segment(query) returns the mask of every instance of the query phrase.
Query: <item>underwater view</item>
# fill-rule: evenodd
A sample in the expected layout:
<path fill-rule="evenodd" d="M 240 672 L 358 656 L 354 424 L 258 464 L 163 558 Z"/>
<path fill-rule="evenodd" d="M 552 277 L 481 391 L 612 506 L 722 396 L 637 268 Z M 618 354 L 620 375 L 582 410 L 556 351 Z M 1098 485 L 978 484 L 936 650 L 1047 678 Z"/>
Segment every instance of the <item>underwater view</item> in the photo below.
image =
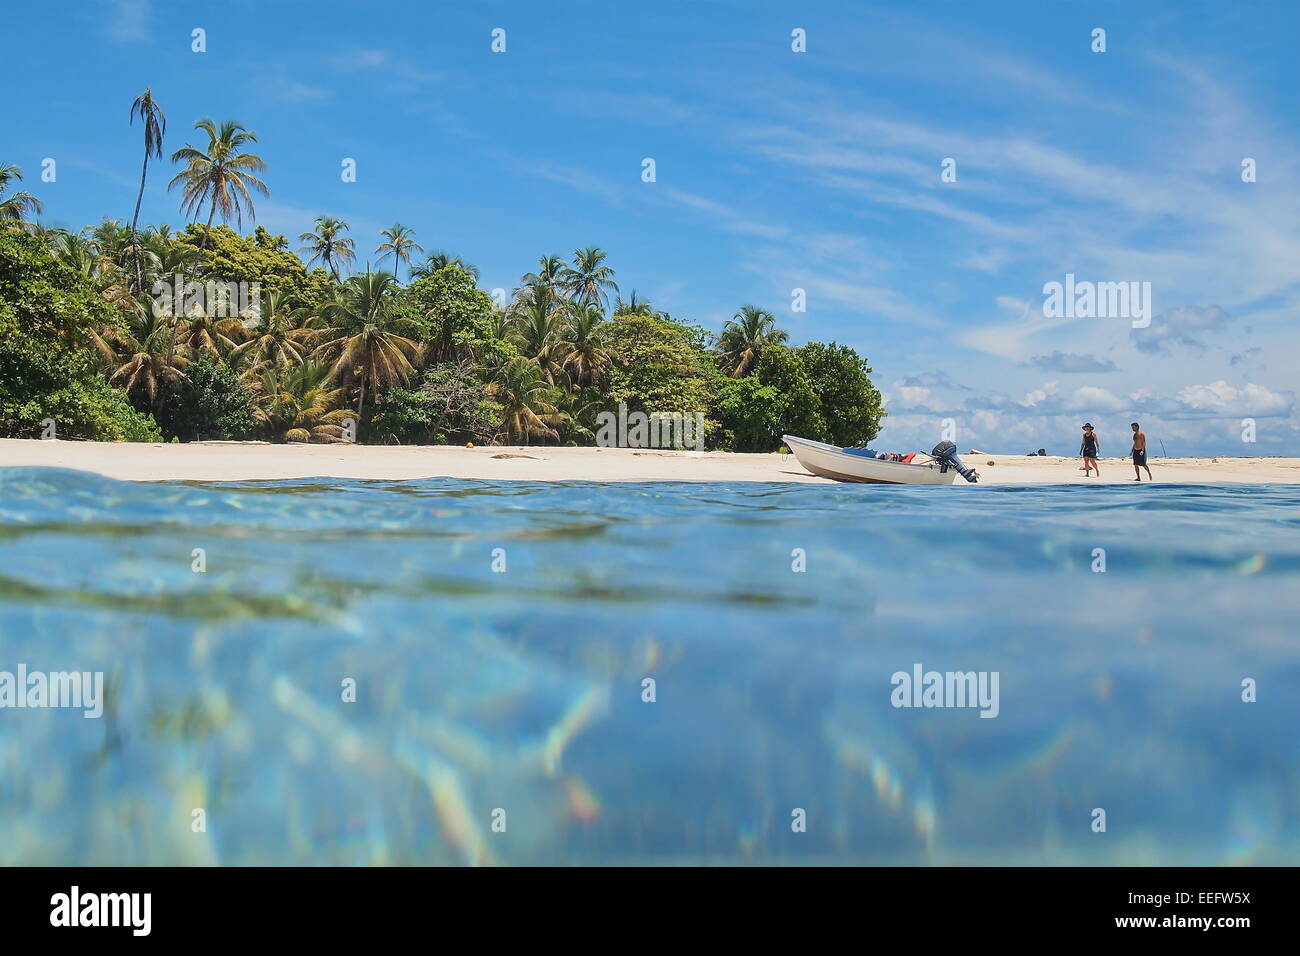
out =
<path fill-rule="evenodd" d="M 916 488 L 850 485 L 303 480 L 250 483 L 129 483 L 58 469 L 0 469 L 0 672 L 103 672 L 101 714 L 65 707 L 0 708 L 0 864 L 679 864 L 683 863 L 1078 864 L 1239 864 L 1293 861 L 1300 846 L 1299 681 L 1300 489 L 1290 486 Z M 896 706 L 895 675 L 916 670 L 996 674 L 992 706 Z"/>

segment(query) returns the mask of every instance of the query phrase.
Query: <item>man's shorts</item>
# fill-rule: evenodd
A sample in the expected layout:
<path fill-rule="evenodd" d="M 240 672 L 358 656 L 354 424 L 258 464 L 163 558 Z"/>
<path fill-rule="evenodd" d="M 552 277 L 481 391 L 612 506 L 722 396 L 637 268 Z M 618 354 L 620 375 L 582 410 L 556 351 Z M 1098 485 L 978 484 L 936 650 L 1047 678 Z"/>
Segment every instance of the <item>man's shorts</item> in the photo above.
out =
<path fill-rule="evenodd" d="M 1132 455 L 1132 459 L 1135 466 L 1146 466 L 1146 454 L 1145 449 L 1141 451 L 1134 451 Z"/>

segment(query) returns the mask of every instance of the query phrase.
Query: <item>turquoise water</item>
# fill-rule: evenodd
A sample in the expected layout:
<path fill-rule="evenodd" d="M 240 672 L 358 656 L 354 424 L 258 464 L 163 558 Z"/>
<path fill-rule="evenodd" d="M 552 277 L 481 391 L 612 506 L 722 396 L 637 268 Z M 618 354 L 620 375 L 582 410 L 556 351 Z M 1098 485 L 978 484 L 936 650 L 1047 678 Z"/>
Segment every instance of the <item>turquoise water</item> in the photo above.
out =
<path fill-rule="evenodd" d="M 108 705 L 99 720 L 68 709 L 0 709 L 0 863 L 270 863 L 1294 863 L 1300 845 L 1300 488 L 1168 486 L 899 488 L 845 485 L 532 483 L 446 480 L 130 484 L 58 469 L 0 469 L 0 670 L 103 671 Z M 999 714 L 990 720 L 969 708 L 893 708 L 891 675 L 919 663 L 927 670 L 998 672 Z M 1241 702 L 1244 678 L 1257 681 L 1258 702 Z M 1093 808 L 1106 810 L 1106 832 L 1092 832 Z M 791 830 L 795 808 L 805 811 L 806 831 Z M 1093 572 L 1095 548 L 1105 549 L 1105 573 Z M 643 679 L 654 679 L 655 701 L 643 701 Z M 345 679 L 355 680 L 356 701 L 343 701 Z"/>

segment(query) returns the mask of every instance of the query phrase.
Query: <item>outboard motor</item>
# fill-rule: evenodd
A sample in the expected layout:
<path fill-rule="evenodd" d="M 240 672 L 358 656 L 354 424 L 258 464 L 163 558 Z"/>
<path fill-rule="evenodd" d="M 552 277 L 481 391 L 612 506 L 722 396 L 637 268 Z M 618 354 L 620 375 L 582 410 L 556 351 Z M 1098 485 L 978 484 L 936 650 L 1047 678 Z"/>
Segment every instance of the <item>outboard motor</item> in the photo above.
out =
<path fill-rule="evenodd" d="M 934 447 L 930 454 L 934 459 L 940 463 L 940 473 L 946 472 L 950 467 L 963 477 L 969 482 L 978 483 L 978 474 L 972 469 L 965 467 L 956 453 L 956 445 L 950 441 L 943 441 Z"/>

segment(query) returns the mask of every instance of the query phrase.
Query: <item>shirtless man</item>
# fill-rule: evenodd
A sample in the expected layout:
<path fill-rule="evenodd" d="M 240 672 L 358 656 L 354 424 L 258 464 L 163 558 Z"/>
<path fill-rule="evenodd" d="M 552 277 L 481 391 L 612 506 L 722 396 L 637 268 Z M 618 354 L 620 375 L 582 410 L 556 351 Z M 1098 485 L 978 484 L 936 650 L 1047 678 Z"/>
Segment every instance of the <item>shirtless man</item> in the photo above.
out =
<path fill-rule="evenodd" d="M 1149 480 L 1153 480 L 1149 467 L 1146 463 L 1146 436 L 1140 429 L 1139 423 L 1135 422 L 1130 424 L 1134 434 L 1131 454 L 1135 470 L 1136 480 L 1141 481 L 1141 475 L 1140 468 L 1146 468 Z"/>

